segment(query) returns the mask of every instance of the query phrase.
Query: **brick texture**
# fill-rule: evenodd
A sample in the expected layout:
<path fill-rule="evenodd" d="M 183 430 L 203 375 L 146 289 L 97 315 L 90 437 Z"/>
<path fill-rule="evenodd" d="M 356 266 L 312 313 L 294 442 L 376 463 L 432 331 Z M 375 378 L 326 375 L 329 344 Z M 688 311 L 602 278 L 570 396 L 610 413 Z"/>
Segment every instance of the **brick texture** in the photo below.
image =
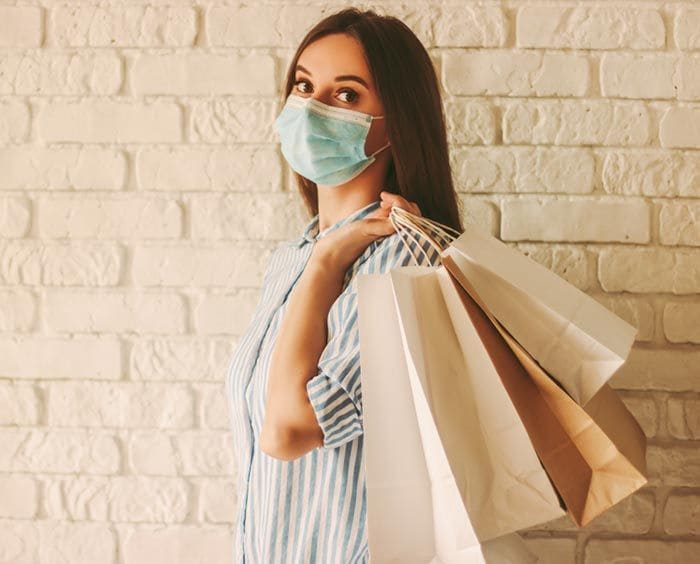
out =
<path fill-rule="evenodd" d="M 228 361 L 252 316 L 268 257 L 278 242 L 297 236 L 308 219 L 272 128 L 288 60 L 310 25 L 343 3 L 287 0 L 252 2 L 176 0 L 2 2 L 0 4 L 0 559 L 1 563 L 142 564 L 230 563 L 231 532 L 240 492 L 235 491 L 236 458 L 222 382 Z M 639 330 L 629 360 L 610 381 L 647 436 L 650 483 L 582 530 L 566 517 L 521 533 L 542 564 L 677 564 L 696 561 L 700 550 L 700 42 L 700 7 L 697 2 L 533 0 L 440 2 L 378 0 L 376 7 L 405 21 L 429 50 L 442 89 L 452 169 L 463 219 L 497 236 L 600 302 Z"/>

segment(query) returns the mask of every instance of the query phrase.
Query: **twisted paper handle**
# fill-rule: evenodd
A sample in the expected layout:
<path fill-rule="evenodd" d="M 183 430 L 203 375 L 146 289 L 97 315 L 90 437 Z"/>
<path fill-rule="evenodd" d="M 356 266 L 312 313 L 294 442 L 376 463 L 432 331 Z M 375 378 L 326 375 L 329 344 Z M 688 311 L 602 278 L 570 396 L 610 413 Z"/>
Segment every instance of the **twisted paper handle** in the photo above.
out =
<path fill-rule="evenodd" d="M 417 215 L 397 206 L 392 206 L 389 218 L 399 234 L 403 238 L 406 243 L 406 237 L 417 244 L 416 245 L 426 257 L 432 266 L 434 266 L 427 253 L 419 243 L 414 234 L 425 240 L 438 251 L 439 256 L 446 249 L 453 240 L 461 235 L 458 231 L 442 223 Z M 407 241 L 407 246 L 416 263 L 419 264 L 418 259 L 411 248 L 410 244 Z M 450 235 L 448 231 L 456 234 L 456 236 Z"/>

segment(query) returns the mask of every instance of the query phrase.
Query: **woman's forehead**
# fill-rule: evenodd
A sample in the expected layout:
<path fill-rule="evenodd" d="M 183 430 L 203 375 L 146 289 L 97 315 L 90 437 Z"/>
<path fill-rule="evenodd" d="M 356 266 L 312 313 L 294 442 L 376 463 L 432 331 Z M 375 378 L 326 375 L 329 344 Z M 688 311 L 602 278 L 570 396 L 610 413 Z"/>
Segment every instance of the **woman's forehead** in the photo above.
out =
<path fill-rule="evenodd" d="M 358 75 L 366 79 L 371 79 L 363 48 L 357 40 L 347 34 L 332 34 L 319 39 L 310 44 L 301 53 L 297 62 L 314 75 L 318 74 L 328 77 L 337 75 L 352 74 Z"/>

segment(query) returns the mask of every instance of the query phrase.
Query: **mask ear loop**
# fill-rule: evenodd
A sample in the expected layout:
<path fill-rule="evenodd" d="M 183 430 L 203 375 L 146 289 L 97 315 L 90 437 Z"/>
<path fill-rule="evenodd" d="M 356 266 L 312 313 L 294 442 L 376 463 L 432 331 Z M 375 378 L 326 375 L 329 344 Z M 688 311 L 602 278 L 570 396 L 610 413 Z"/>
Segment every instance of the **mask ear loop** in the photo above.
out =
<path fill-rule="evenodd" d="M 386 144 L 372 153 L 372 154 L 367 157 L 367 158 L 371 158 L 373 157 L 386 148 L 390 146 L 391 143 L 389 142 Z"/>
<path fill-rule="evenodd" d="M 373 157 L 383 150 L 391 145 L 391 143 L 387 142 L 384 146 L 378 149 L 368 156 L 368 158 L 372 158 Z M 377 119 L 383 119 L 386 117 L 384 116 L 371 116 L 372 120 Z"/>

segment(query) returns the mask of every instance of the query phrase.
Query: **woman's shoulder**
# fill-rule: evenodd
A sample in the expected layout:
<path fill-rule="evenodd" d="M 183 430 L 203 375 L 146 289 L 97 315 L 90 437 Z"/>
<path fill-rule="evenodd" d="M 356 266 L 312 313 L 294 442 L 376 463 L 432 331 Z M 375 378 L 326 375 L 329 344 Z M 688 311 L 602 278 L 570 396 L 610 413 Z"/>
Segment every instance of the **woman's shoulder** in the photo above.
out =
<path fill-rule="evenodd" d="M 439 255 L 426 240 L 416 237 L 412 239 L 405 234 L 395 232 L 387 236 L 374 240 L 360 256 L 346 274 L 343 294 L 356 297 L 358 276 L 364 274 L 384 274 L 395 268 L 410 266 L 439 266 Z"/>

